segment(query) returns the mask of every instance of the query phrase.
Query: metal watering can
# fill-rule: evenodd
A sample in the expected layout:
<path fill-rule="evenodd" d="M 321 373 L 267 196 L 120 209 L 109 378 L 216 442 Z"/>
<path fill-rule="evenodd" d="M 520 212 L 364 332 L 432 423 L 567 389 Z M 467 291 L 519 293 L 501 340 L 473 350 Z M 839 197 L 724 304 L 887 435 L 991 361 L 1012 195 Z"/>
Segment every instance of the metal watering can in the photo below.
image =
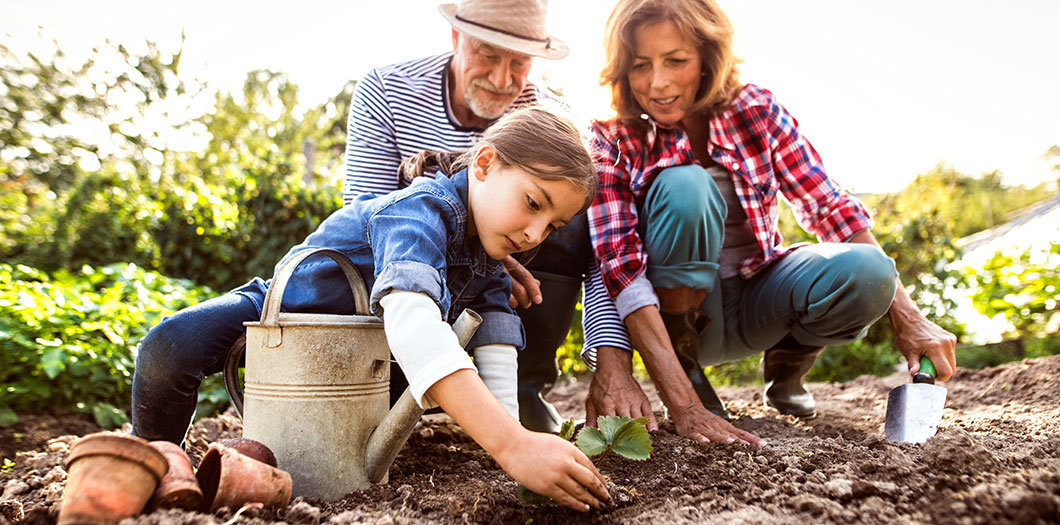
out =
<path fill-rule="evenodd" d="M 277 273 L 267 291 L 260 322 L 246 322 L 246 336 L 235 343 L 226 360 L 224 371 L 226 391 L 243 420 L 243 436 L 263 443 L 275 453 L 279 467 L 292 475 L 293 494 L 328 500 L 387 481 L 388 469 L 423 412 L 407 389 L 394 406 L 389 408 L 390 353 L 381 320 L 369 314 L 368 296 L 363 279 L 348 258 L 333 249 L 306 250 L 289 259 Z M 317 253 L 332 258 L 344 272 L 353 293 L 357 315 L 316 314 L 279 312 L 285 287 L 298 265 Z M 480 316 L 466 309 L 453 327 L 462 346 L 466 345 L 482 320 Z M 238 387 L 238 370 L 245 342 L 245 395 Z"/>

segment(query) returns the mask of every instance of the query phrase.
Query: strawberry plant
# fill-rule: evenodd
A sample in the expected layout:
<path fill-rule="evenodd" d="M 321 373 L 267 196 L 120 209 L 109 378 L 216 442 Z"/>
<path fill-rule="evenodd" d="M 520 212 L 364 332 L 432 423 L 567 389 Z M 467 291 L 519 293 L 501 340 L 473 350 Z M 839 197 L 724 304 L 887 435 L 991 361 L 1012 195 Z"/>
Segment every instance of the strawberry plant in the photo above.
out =
<path fill-rule="evenodd" d="M 611 416 L 599 416 L 597 420 L 597 428 L 586 426 L 579 431 L 574 443 L 585 455 L 590 457 L 598 467 L 610 451 L 629 459 L 641 461 L 649 459 L 652 448 L 651 440 L 645 426 L 648 422 L 646 418 L 634 418 Z M 523 503 L 538 505 L 555 505 L 554 500 L 536 493 L 521 485 L 518 488 L 518 496 Z M 575 436 L 575 425 L 573 420 L 569 420 L 561 426 L 559 436 L 569 441 Z"/>

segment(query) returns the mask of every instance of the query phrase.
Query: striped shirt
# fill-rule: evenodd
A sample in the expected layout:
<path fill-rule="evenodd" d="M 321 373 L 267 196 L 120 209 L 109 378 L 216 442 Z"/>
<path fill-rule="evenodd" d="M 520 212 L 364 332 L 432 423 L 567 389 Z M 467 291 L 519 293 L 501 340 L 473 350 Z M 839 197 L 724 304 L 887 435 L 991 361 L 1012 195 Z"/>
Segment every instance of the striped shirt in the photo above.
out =
<path fill-rule="evenodd" d="M 449 106 L 447 72 L 454 53 L 450 52 L 374 69 L 358 82 L 353 96 L 348 122 L 343 193 L 344 203 L 349 203 L 355 195 L 367 193 L 381 195 L 399 189 L 397 169 L 401 160 L 425 150 L 447 152 L 469 150 L 482 135 L 483 129 L 461 126 L 452 115 Z M 537 103 L 539 96 L 538 87 L 529 82 L 508 111 Z"/>
<path fill-rule="evenodd" d="M 776 101 L 768 90 L 749 84 L 741 88 L 731 106 L 710 116 L 710 133 L 707 151 L 714 162 L 732 173 L 734 187 L 759 247 L 739 263 L 739 274 L 747 280 L 797 246 L 785 246 L 777 225 L 779 196 L 790 202 L 800 225 L 824 242 L 840 242 L 873 225 L 869 213 L 859 200 L 840 189 L 826 174 L 819 156 L 807 140 L 799 133 L 797 121 Z M 586 289 L 586 317 L 592 316 L 591 307 L 614 307 L 614 299 L 642 275 L 649 261 L 637 230 L 638 210 L 659 171 L 669 167 L 696 163 L 689 138 L 683 130 L 649 121 L 645 128 L 619 120 L 593 123 L 595 160 L 600 178 L 600 190 L 588 212 L 594 250 L 604 286 L 595 278 Z M 595 360 L 595 347 L 604 343 L 591 340 L 587 332 L 583 359 L 592 366 Z M 610 320 L 605 330 L 616 331 L 625 327 Z"/>

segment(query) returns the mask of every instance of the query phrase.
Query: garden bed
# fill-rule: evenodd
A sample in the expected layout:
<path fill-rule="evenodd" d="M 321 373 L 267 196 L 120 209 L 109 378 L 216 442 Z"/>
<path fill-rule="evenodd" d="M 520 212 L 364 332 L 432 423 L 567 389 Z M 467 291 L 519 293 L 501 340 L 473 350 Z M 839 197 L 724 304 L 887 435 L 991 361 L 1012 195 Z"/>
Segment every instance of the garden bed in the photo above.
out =
<path fill-rule="evenodd" d="M 563 508 L 525 506 L 516 497 L 516 484 L 472 440 L 444 416 L 429 416 L 420 424 L 390 471 L 390 483 L 331 502 L 297 499 L 280 514 L 252 509 L 242 512 L 238 522 L 269 523 L 522 523 L 589 522 L 596 523 L 884 523 L 907 522 L 964 523 L 1060 523 L 1060 362 L 1060 356 L 1022 361 L 984 370 L 960 370 L 948 384 L 949 395 L 939 435 L 922 445 L 895 445 L 881 437 L 887 391 L 909 377 L 899 372 L 886 378 L 864 377 L 845 384 L 810 384 L 819 402 L 819 418 L 803 422 L 762 408 L 760 388 L 747 387 L 718 389 L 736 417 L 735 425 L 765 438 L 769 444 L 758 449 L 744 445 L 701 445 L 675 435 L 668 421 L 653 435 L 654 449 L 649 460 L 640 463 L 610 454 L 599 467 L 609 477 L 612 502 L 606 508 L 583 515 Z M 73 437 L 58 437 L 65 429 L 82 435 L 91 429 L 47 417 L 25 417 L 16 428 L 1 432 L 5 453 L 17 433 L 18 458 L 0 476 L 4 489 L 0 510 L 23 523 L 54 523 L 65 477 L 61 466 Z M 210 442 L 240 435 L 239 419 L 225 415 L 196 423 L 188 443 L 195 463 Z M 138 517 L 123 524 L 224 524 L 234 516 L 232 510 L 210 515 L 170 510 Z M 560 385 L 548 396 L 565 415 L 582 418 L 586 381 Z"/>

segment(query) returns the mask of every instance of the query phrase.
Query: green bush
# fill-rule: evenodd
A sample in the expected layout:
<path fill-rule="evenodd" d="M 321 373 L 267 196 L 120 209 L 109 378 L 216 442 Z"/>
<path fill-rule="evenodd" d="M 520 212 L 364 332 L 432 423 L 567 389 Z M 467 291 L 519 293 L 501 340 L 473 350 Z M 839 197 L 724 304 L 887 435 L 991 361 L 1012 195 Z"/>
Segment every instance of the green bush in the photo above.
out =
<path fill-rule="evenodd" d="M 1016 339 L 983 345 L 971 345 L 958 348 L 956 354 L 958 368 L 980 369 L 999 365 L 1005 363 L 1024 359 L 1055 355 L 1060 355 L 1060 336 L 1053 335 L 1039 338 Z"/>
<path fill-rule="evenodd" d="M 0 264 L 0 383 L 3 393 L 0 403 L 0 425 L 9 425 L 17 421 L 16 411 L 38 412 L 56 409 L 91 414 L 102 427 L 115 427 L 128 420 L 124 408 L 129 404 L 135 347 L 145 333 L 165 315 L 214 295 L 210 290 L 180 279 L 171 279 L 131 264 L 115 264 L 99 268 L 85 267 L 76 275 L 60 270 L 51 275 L 31 267 Z"/>

